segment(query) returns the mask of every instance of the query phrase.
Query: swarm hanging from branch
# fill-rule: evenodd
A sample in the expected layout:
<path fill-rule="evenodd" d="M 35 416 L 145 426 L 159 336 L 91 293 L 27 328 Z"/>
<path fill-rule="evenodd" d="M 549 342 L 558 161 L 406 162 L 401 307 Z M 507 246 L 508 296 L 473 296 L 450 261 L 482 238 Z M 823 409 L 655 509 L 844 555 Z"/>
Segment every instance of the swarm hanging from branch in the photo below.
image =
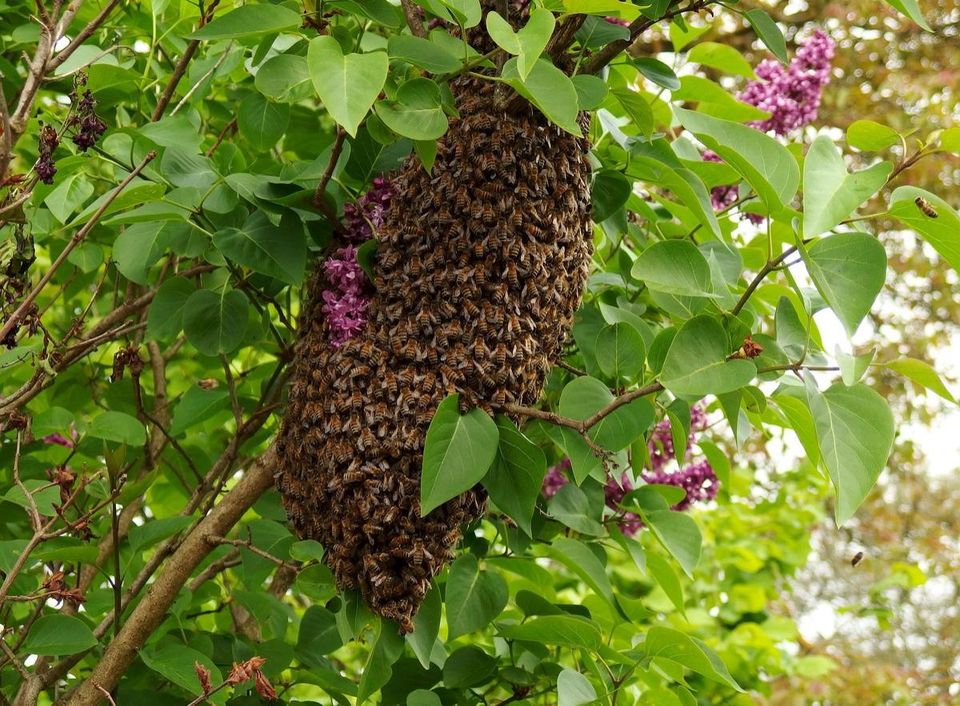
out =
<path fill-rule="evenodd" d="M 340 589 L 358 588 L 372 609 L 408 630 L 434 575 L 451 559 L 463 523 L 477 519 L 485 508 L 485 494 L 475 488 L 420 518 L 420 476 L 425 433 L 438 404 L 449 394 L 460 393 L 461 405 L 493 411 L 506 403 L 532 404 L 539 397 L 550 363 L 558 359 L 588 276 L 591 234 L 587 141 L 561 131 L 528 105 L 508 114 L 495 108 L 492 83 L 465 78 L 453 85 L 460 115 L 440 141 L 431 174 L 412 156 L 392 182 L 396 192 L 379 235 L 372 295 L 361 332 L 338 346 L 330 345 L 329 324 L 318 305 L 309 306 L 305 314 L 287 410 L 278 441 L 278 485 L 297 533 L 321 542 Z M 318 302 L 326 282 L 319 272 L 310 284 L 308 299 Z"/>

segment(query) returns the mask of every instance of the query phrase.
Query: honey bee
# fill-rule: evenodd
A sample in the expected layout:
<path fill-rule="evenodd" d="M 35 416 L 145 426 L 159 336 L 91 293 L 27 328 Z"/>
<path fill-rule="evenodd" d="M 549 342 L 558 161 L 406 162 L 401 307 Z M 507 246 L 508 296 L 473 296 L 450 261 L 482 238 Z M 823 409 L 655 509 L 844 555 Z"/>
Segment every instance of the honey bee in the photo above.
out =
<path fill-rule="evenodd" d="M 406 270 L 415 277 L 419 277 L 423 272 L 421 261 L 419 255 L 414 254 L 406 261 Z"/>
<path fill-rule="evenodd" d="M 919 195 L 914 201 L 918 209 L 924 213 L 928 218 L 937 218 L 938 214 L 931 204 Z"/>
<path fill-rule="evenodd" d="M 517 268 L 514 262 L 507 262 L 506 271 L 506 278 L 509 285 L 513 288 L 519 288 L 519 282 L 517 272 Z"/>
<path fill-rule="evenodd" d="M 395 506 L 390 506 L 383 515 L 382 522 L 386 525 L 393 525 L 397 519 L 399 515 L 399 509 Z"/>
<path fill-rule="evenodd" d="M 409 367 L 404 367 L 399 373 L 397 377 L 400 384 L 406 387 L 412 387 L 415 381 L 415 372 L 413 368 Z"/>
<path fill-rule="evenodd" d="M 460 186 L 457 190 L 454 199 L 454 204 L 457 210 L 461 212 L 465 211 L 468 207 L 469 203 L 468 195 L 465 186 Z"/>
<path fill-rule="evenodd" d="M 345 484 L 352 485 L 363 483 L 366 475 L 360 470 L 352 470 L 344 473 L 343 476 L 343 481 Z"/>
<path fill-rule="evenodd" d="M 431 346 L 427 348 L 427 359 L 428 363 L 432 366 L 437 366 L 439 363 L 439 352 L 435 346 Z"/>
<path fill-rule="evenodd" d="M 354 435 L 359 435 L 363 427 L 359 415 L 355 414 L 351 415 L 348 423 L 347 428 L 350 433 Z"/>

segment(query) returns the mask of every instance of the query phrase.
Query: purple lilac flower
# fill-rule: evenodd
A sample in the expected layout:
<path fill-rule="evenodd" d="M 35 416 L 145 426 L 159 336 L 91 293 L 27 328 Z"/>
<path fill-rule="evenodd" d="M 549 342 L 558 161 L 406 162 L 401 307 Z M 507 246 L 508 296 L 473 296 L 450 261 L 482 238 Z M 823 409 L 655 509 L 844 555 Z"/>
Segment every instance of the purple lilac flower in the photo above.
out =
<path fill-rule="evenodd" d="M 58 433 L 54 433 L 43 437 L 43 442 L 47 444 L 59 445 L 71 449 L 74 447 L 74 442 Z"/>
<path fill-rule="evenodd" d="M 361 330 L 366 320 L 365 313 L 369 302 L 365 292 L 366 278 L 356 259 L 357 247 L 347 246 L 337 250 L 322 265 L 331 287 L 322 293 L 322 310 L 328 321 L 330 328 L 331 344 L 338 347 Z"/>
<path fill-rule="evenodd" d="M 564 473 L 572 468 L 569 458 L 565 458 L 557 464 L 549 468 L 543 481 L 541 492 L 546 498 L 551 498 L 556 495 L 560 488 L 569 483 L 569 479 Z"/>
<path fill-rule="evenodd" d="M 768 59 L 761 62 L 756 71 L 759 80 L 750 81 L 738 95 L 738 99 L 772 114 L 768 119 L 751 123 L 757 129 L 782 136 L 815 120 L 820 106 L 822 88 L 829 82 L 831 62 L 835 54 L 835 44 L 827 34 L 818 29 L 799 48 L 790 64 L 785 68 L 777 61 Z"/>
<path fill-rule="evenodd" d="M 57 132 L 51 125 L 44 125 L 41 129 L 39 139 L 39 158 L 35 165 L 35 169 L 40 180 L 46 184 L 52 184 L 57 170 L 52 156 L 59 144 L 60 140 Z"/>
<path fill-rule="evenodd" d="M 357 246 L 348 245 L 335 251 L 323 264 L 324 272 L 331 287 L 322 293 L 322 310 L 329 324 L 331 345 L 339 346 L 361 331 L 366 321 L 366 310 L 369 303 L 368 280 L 357 260 Z M 382 177 L 378 177 L 373 180 L 371 188 L 354 203 L 347 204 L 344 209 L 345 239 L 351 243 L 359 244 L 373 237 L 375 230 L 383 226 L 386 212 L 395 193 L 390 181 Z"/>
<path fill-rule="evenodd" d="M 719 488 L 719 484 L 716 474 L 706 459 L 700 459 L 677 471 L 671 472 L 664 470 L 643 473 L 643 478 L 647 483 L 669 485 L 681 488 L 686 492 L 686 496 L 678 503 L 674 505 L 672 509 L 678 511 L 686 510 L 695 502 L 702 502 L 711 500 L 715 498 Z"/>
<path fill-rule="evenodd" d="M 829 82 L 831 62 L 835 54 L 835 42 L 821 30 L 817 29 L 799 48 L 789 66 L 785 67 L 775 60 L 763 60 L 756 69 L 757 80 L 749 81 L 736 97 L 741 101 L 770 113 L 770 118 L 749 124 L 759 130 L 782 136 L 815 120 L 820 106 L 822 88 Z M 733 204 L 737 198 L 737 187 L 732 185 L 714 187 L 711 192 L 711 201 L 715 210 L 721 210 Z M 702 155 L 705 161 L 718 162 L 723 160 L 717 155 L 709 150 Z M 747 214 L 748 219 L 756 223 L 763 219 L 755 214 Z"/>
<path fill-rule="evenodd" d="M 685 510 L 694 502 L 710 500 L 716 497 L 719 482 L 714 471 L 706 459 L 702 459 L 690 462 L 692 456 L 691 447 L 697 435 L 706 428 L 708 421 L 706 413 L 700 405 L 695 405 L 690 410 L 691 417 L 690 430 L 684 459 L 678 459 L 678 468 L 672 471 L 667 469 L 668 464 L 676 458 L 676 452 L 673 441 L 670 421 L 665 419 L 656 426 L 648 442 L 648 449 L 651 461 L 651 470 L 641 473 L 646 483 L 672 485 L 685 489 L 686 497 L 674 506 L 673 510 Z"/>

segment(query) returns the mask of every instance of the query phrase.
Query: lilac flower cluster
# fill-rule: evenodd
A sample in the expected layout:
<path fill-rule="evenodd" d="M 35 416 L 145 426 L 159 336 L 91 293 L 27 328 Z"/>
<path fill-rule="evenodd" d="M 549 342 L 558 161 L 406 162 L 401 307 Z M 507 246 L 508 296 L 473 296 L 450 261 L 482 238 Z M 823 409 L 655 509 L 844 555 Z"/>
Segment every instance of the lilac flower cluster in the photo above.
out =
<path fill-rule="evenodd" d="M 686 493 L 685 497 L 672 508 L 678 511 L 686 510 L 695 502 L 704 502 L 715 498 L 720 487 L 716 474 L 706 459 L 691 460 L 691 447 L 697 435 L 707 427 L 706 413 L 698 404 L 691 408 L 691 423 L 684 459 L 677 459 L 669 420 L 662 420 L 654 430 L 648 443 L 648 448 L 652 469 L 641 474 L 646 483 L 670 485 L 682 488 Z M 678 461 L 676 470 L 668 470 L 667 467 L 673 459 Z"/>
<path fill-rule="evenodd" d="M 323 269 L 330 286 L 322 294 L 322 311 L 329 324 L 331 345 L 339 346 L 358 333 L 366 322 L 366 312 L 369 302 L 368 280 L 357 260 L 357 245 L 373 237 L 375 230 L 383 226 L 386 211 L 395 193 L 391 184 L 386 178 L 378 177 L 373 180 L 371 189 L 353 204 L 347 204 L 344 209 L 345 237 L 351 244 L 336 250 L 323 264 Z"/>
<path fill-rule="evenodd" d="M 821 30 L 817 29 L 799 48 L 790 64 L 785 68 L 779 62 L 769 59 L 760 63 L 756 70 L 758 80 L 749 81 L 736 97 L 741 101 L 770 113 L 770 118 L 750 123 L 754 128 L 782 136 L 815 120 L 820 106 L 822 88 L 829 82 L 831 62 L 835 54 L 835 42 Z M 737 200 L 737 189 L 734 185 L 715 187 L 710 194 L 714 210 L 722 210 Z M 720 157 L 708 150 L 704 155 L 705 161 L 720 162 Z"/>
<path fill-rule="evenodd" d="M 76 129 L 71 139 L 78 148 L 84 152 L 93 147 L 107 129 L 107 125 L 95 112 L 96 102 L 90 91 L 86 90 L 76 106 L 76 113 L 69 123 Z"/>
<path fill-rule="evenodd" d="M 49 125 L 43 125 L 40 131 L 38 153 L 39 151 L 39 158 L 35 165 L 38 178 L 45 184 L 52 184 L 57 170 L 52 156 L 54 152 L 59 145 L 60 139 L 56 129 Z"/>
<path fill-rule="evenodd" d="M 686 493 L 685 497 L 671 508 L 677 511 L 687 510 L 694 502 L 704 502 L 715 498 L 719 487 L 717 476 L 707 460 L 701 459 L 690 462 L 692 454 L 690 448 L 695 439 L 707 426 L 707 416 L 703 409 L 698 405 L 691 408 L 691 424 L 685 457 L 677 470 L 671 471 L 667 469 L 668 464 L 677 458 L 669 420 L 662 421 L 655 428 L 648 443 L 648 448 L 652 469 L 641 473 L 643 481 L 649 484 L 671 485 L 682 488 Z M 612 474 L 608 474 L 604 488 L 605 504 L 617 516 L 620 529 L 626 536 L 634 536 L 643 526 L 641 519 L 634 513 L 623 511 L 620 507 L 620 503 L 625 495 L 635 489 L 628 475 L 624 472 L 619 479 Z M 561 488 L 570 482 L 567 472 L 571 469 L 571 461 L 566 458 L 548 469 L 540 492 L 547 498 L 553 498 Z"/>

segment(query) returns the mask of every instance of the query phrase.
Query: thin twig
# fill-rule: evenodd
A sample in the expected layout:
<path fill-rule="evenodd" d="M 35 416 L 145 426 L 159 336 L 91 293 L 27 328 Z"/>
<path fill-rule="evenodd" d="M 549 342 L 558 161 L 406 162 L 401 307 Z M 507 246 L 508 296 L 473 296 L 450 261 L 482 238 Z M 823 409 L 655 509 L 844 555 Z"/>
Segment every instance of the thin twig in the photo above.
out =
<path fill-rule="evenodd" d="M 194 84 L 177 104 L 169 115 L 173 116 L 185 105 L 205 81 L 216 73 L 226 60 L 230 53 L 232 48 L 233 42 L 231 41 L 224 50 L 222 54 L 215 64 L 197 80 Z"/>
<path fill-rule="evenodd" d="M 156 152 L 150 151 L 137 166 L 104 201 L 100 207 L 89 220 L 72 238 L 19 306 L 0 329 L 0 340 L 4 339 L 14 328 L 29 309 L 32 303 L 52 278 L 58 269 L 67 259 L 73 250 L 83 241 L 86 236 L 97 224 L 106 211 L 113 202 L 122 192 L 156 156 Z"/>
<path fill-rule="evenodd" d="M 346 132 L 342 127 L 337 126 L 336 136 L 331 149 L 331 153 L 328 164 L 318 183 L 314 195 L 313 202 L 316 207 L 321 209 L 326 206 L 325 197 L 325 193 L 341 154 L 346 136 Z M 334 221 L 336 225 L 335 217 Z"/>
<path fill-rule="evenodd" d="M 154 111 L 150 121 L 155 122 L 161 119 L 165 110 L 172 98 L 180 81 L 185 73 L 199 46 L 201 40 L 194 40 L 190 41 L 173 70 Z M 198 23 L 198 28 L 202 27 L 209 22 L 220 0 L 213 0 L 210 4 Z"/>
<path fill-rule="evenodd" d="M 4 76 L 0 71 L 0 183 L 2 183 L 7 174 L 7 170 L 12 156 L 11 152 L 12 146 L 12 130 L 8 108 L 5 97 Z"/>
<path fill-rule="evenodd" d="M 714 0 L 696 0 L 685 7 L 672 10 L 667 12 L 659 19 L 652 19 L 641 16 L 632 22 L 628 28 L 630 35 L 627 39 L 618 40 L 610 43 L 590 58 L 578 73 L 589 74 L 594 74 L 598 72 L 617 56 L 631 46 L 643 32 L 659 22 L 689 12 L 696 12 L 710 4 Z"/>

